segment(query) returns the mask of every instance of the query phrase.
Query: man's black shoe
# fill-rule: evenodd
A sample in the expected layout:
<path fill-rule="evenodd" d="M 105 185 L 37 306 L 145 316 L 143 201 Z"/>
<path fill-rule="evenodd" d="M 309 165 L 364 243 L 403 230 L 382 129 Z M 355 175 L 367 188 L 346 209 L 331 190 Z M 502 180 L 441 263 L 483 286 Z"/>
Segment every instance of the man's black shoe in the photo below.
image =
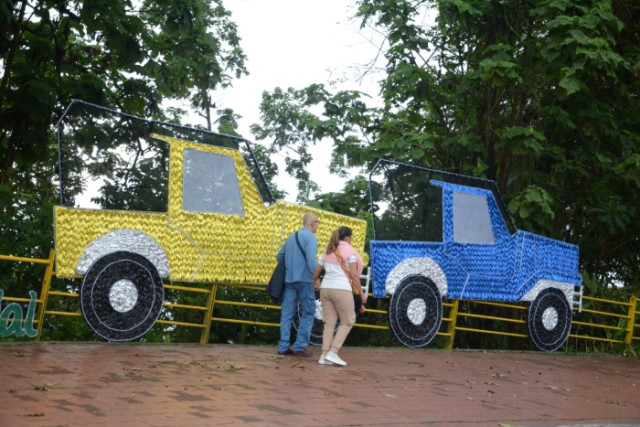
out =
<path fill-rule="evenodd" d="M 293 352 L 293 353 L 295 356 L 308 357 L 312 356 L 312 354 L 313 354 L 311 350 L 307 348 L 304 349 L 300 351 L 298 351 Z"/>

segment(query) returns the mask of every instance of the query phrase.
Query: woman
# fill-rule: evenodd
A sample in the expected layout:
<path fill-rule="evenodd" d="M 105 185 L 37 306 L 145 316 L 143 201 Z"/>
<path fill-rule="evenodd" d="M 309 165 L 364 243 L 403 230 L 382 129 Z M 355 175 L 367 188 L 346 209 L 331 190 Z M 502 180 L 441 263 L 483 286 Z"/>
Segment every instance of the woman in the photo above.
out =
<path fill-rule="evenodd" d="M 367 295 L 363 293 L 360 278 L 363 268 L 363 261 L 355 249 L 350 245 L 352 237 L 352 229 L 343 226 L 334 231 L 327 247 L 320 259 L 313 275 L 314 288 L 320 291 L 324 324 L 323 335 L 322 354 L 318 363 L 325 365 L 335 365 L 346 366 L 346 362 L 340 358 L 338 354 L 355 321 L 354 299 L 353 294 L 361 294 L 363 306 L 360 311 L 364 311 Z M 334 336 L 335 326 L 339 316 L 340 324 Z M 319 276 L 324 268 L 325 274 L 321 282 Z"/>

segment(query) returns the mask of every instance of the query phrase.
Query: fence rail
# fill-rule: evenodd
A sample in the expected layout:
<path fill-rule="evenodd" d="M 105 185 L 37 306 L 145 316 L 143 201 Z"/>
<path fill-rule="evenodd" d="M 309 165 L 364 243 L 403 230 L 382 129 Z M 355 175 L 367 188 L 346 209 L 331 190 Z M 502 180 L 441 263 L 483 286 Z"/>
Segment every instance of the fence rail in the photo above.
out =
<path fill-rule="evenodd" d="M 483 301 L 470 301 L 448 300 L 444 302 L 445 315 L 442 320 L 442 326 L 438 334 L 445 339 L 444 347 L 450 350 L 454 346 L 456 334 L 460 332 L 496 335 L 519 338 L 528 338 L 526 315 L 527 306 L 523 305 Z M 640 341 L 640 333 L 636 327 L 640 317 L 639 299 L 634 296 L 627 302 L 596 298 L 584 295 L 582 313 L 574 312 L 569 339 L 620 344 L 632 344 Z M 166 301 L 162 305 L 168 308 L 191 311 L 202 315 L 201 323 L 189 322 L 172 319 L 159 319 L 156 323 L 175 327 L 179 326 L 200 329 L 200 344 L 208 343 L 212 323 L 217 322 L 279 328 L 279 323 L 273 322 L 216 316 L 215 309 L 219 306 L 228 306 L 266 310 L 280 310 L 278 305 L 228 300 L 217 297 L 221 288 L 235 288 L 253 292 L 264 292 L 264 286 L 253 286 L 230 284 L 212 284 L 205 287 L 188 286 L 173 284 L 164 284 L 166 291 L 195 294 L 206 297 L 206 302 L 202 305 L 184 304 Z M 81 317 L 81 313 L 77 311 L 54 310 L 48 307 L 50 297 L 78 299 L 80 295 L 72 290 L 51 290 L 52 280 L 55 276 L 54 266 L 55 254 L 52 249 L 48 258 L 44 259 L 0 255 L 0 261 L 46 265 L 39 298 L 35 299 L 36 307 L 32 325 L 38 334 L 32 339 L 39 342 L 42 332 L 45 316 L 58 316 Z M 466 319 L 477 319 L 492 320 L 492 324 L 507 325 L 521 330 L 491 330 L 461 325 Z M 504 312 L 517 313 L 512 317 L 506 317 L 473 312 L 480 307 L 505 309 Z M 0 294 L 2 304 L 25 304 L 33 302 L 30 298 Z M 375 330 L 390 330 L 389 325 L 358 322 L 354 327 Z M 4 330 L 10 330 L 7 325 L 17 320 L 15 316 L 9 317 L 3 314 L 0 318 L 0 326 L 5 325 Z M 367 309 L 368 316 L 386 316 L 388 312 L 383 309 Z M 592 323 L 593 318 L 604 318 L 609 320 L 605 323 Z"/>

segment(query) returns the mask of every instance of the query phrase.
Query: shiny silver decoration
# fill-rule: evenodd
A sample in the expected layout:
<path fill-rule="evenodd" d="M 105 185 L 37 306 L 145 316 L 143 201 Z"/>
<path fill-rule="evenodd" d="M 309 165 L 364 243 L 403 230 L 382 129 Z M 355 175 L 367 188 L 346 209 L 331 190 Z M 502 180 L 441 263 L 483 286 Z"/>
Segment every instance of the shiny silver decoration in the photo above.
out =
<path fill-rule="evenodd" d="M 413 325 L 418 326 L 422 324 L 426 316 L 427 306 L 424 300 L 420 298 L 412 299 L 407 308 L 407 316 L 410 321 Z"/>
<path fill-rule="evenodd" d="M 568 301 L 570 306 L 574 305 L 574 285 L 569 283 L 555 281 L 549 280 L 539 280 L 534 287 L 521 298 L 521 301 L 527 301 L 531 302 L 544 290 L 550 288 L 554 288 L 559 290 L 563 292 Z"/>
<path fill-rule="evenodd" d="M 447 296 L 447 280 L 441 268 L 436 262 L 429 258 L 414 257 L 405 259 L 397 265 L 389 274 L 385 284 L 387 295 L 393 295 L 397 287 L 406 276 L 419 274 L 427 277 L 435 283 L 442 297 Z"/>
<path fill-rule="evenodd" d="M 135 305 L 138 299 L 138 293 L 137 288 L 132 281 L 126 279 L 122 279 L 115 282 L 112 286 L 109 293 L 109 302 L 114 310 L 121 313 L 125 313 L 131 310 Z"/>
<path fill-rule="evenodd" d="M 322 308 L 322 304 L 320 299 L 316 299 L 315 301 L 316 307 L 314 315 L 315 319 L 320 320 L 318 321 L 323 321 L 323 315 Z"/>
<path fill-rule="evenodd" d="M 84 275 L 95 261 L 107 254 L 117 251 L 127 251 L 139 254 L 148 259 L 157 269 L 161 277 L 168 277 L 170 271 L 168 258 L 163 248 L 150 236 L 137 230 L 129 229 L 122 229 L 113 231 L 99 237 L 87 246 L 76 267 L 76 274 L 80 275 Z"/>
<path fill-rule="evenodd" d="M 542 324 L 544 328 L 548 331 L 553 330 L 557 326 L 559 318 L 558 313 L 556 309 L 552 307 L 547 307 L 543 313 L 542 318 Z"/>

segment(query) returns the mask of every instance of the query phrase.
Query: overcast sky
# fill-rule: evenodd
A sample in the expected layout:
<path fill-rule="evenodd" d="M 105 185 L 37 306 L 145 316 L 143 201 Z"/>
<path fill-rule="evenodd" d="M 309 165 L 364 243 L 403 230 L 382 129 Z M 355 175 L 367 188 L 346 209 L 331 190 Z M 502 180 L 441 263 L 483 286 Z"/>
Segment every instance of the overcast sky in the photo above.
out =
<path fill-rule="evenodd" d="M 349 19 L 354 13 L 355 1 L 345 0 L 225 0 L 225 7 L 232 11 L 232 20 L 237 24 L 242 47 L 248 59 L 246 65 L 250 75 L 235 81 L 233 88 L 216 94 L 216 104 L 218 108 L 231 108 L 242 117 L 239 132 L 253 142 L 248 126 L 259 121 L 259 106 L 263 90 L 272 91 L 275 87 L 301 89 L 312 83 L 322 83 L 334 90 L 348 88 L 377 93 L 375 78 L 370 78 L 361 84 L 355 80 L 362 75 L 358 67 L 369 62 L 376 54 L 376 47 L 369 42 L 366 33 L 359 30 L 359 23 Z M 322 192 L 343 190 L 343 181 L 336 177 L 327 178 L 330 149 L 328 142 L 314 150 L 316 160 L 310 169 L 311 179 L 320 184 Z M 295 201 L 295 182 L 282 176 L 276 182 L 279 188 L 290 192 L 286 200 Z M 284 169 L 280 166 L 280 174 L 285 175 Z"/>

